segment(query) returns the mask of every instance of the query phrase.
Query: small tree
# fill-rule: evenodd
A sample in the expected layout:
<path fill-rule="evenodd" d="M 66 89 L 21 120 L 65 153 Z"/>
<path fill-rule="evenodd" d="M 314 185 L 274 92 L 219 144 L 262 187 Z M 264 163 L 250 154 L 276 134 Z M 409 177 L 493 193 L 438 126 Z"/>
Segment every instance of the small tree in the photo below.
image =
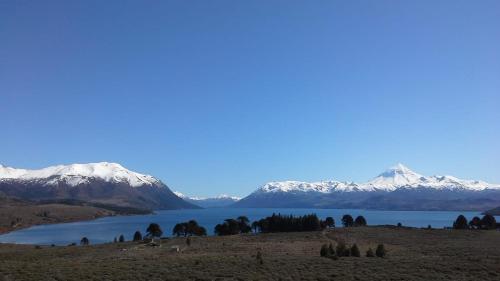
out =
<path fill-rule="evenodd" d="M 382 258 L 386 256 L 386 252 L 385 248 L 383 244 L 379 244 L 376 249 L 376 255 L 377 257 L 381 257 Z"/>
<path fill-rule="evenodd" d="M 481 220 L 481 228 L 486 229 L 495 229 L 496 227 L 496 221 L 495 217 L 489 214 L 485 214 Z"/>
<path fill-rule="evenodd" d="M 87 237 L 83 237 L 80 242 L 81 245 L 84 246 L 89 245 L 89 241 Z"/>
<path fill-rule="evenodd" d="M 191 245 L 191 237 L 188 236 L 186 239 L 186 245 L 189 246 Z"/>
<path fill-rule="evenodd" d="M 350 252 L 351 256 L 356 257 L 360 257 L 360 251 L 357 245 L 358 244 L 353 244 L 350 250 Z"/>
<path fill-rule="evenodd" d="M 349 253 L 349 249 L 346 246 L 345 242 L 341 241 L 340 240 L 337 244 L 336 249 L 336 253 L 338 257 L 347 256 L 349 256 L 349 254 L 346 255 L 346 253 Z"/>
<path fill-rule="evenodd" d="M 133 239 L 133 241 L 141 241 L 142 239 L 142 235 L 140 231 L 136 231 L 134 234 Z"/>
<path fill-rule="evenodd" d="M 372 248 L 369 248 L 366 253 L 366 257 L 375 257 L 375 253 L 373 252 Z"/>
<path fill-rule="evenodd" d="M 354 221 L 351 215 L 347 214 L 342 217 L 342 223 L 344 227 L 352 227 L 354 223 Z"/>
<path fill-rule="evenodd" d="M 327 217 L 325 220 L 325 225 L 330 228 L 334 228 L 335 226 L 335 220 L 331 217 Z"/>
<path fill-rule="evenodd" d="M 320 251 L 320 256 L 323 257 L 327 257 L 328 255 L 328 250 L 329 252 L 327 244 L 323 244 Z"/>
<path fill-rule="evenodd" d="M 161 237 L 163 233 L 163 232 L 159 224 L 155 223 L 151 223 L 146 230 L 148 236 L 152 238 L 154 240 L 155 237 Z"/>
<path fill-rule="evenodd" d="M 468 224 L 467 220 L 464 215 L 459 215 L 455 221 L 453 225 L 453 228 L 456 229 L 468 229 Z"/>
<path fill-rule="evenodd" d="M 358 218 L 357 216 L 354 222 L 354 226 L 366 226 L 367 224 L 367 223 L 366 219 L 362 216 L 358 216 Z"/>
<path fill-rule="evenodd" d="M 256 258 L 257 262 L 261 265 L 264 263 L 261 251 L 258 251 L 256 255 Z"/>
<path fill-rule="evenodd" d="M 478 217 L 476 216 L 472 218 L 472 219 L 469 223 L 470 228 L 473 229 L 480 229 L 481 227 L 481 219 Z"/>
<path fill-rule="evenodd" d="M 125 238 L 123 234 L 122 233 L 119 237 L 119 242 L 121 243 L 125 242 Z"/>
<path fill-rule="evenodd" d="M 117 243 L 118 242 L 117 237 L 114 237 L 113 243 Z"/>
<path fill-rule="evenodd" d="M 402 227 L 402 223 L 400 222 L 398 222 L 397 225 L 397 227 Z"/>

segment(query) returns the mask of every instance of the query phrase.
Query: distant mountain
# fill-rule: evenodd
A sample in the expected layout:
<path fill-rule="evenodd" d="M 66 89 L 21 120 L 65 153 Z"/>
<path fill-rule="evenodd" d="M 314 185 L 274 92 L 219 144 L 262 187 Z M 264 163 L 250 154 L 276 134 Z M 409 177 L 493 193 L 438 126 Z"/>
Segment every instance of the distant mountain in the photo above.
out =
<path fill-rule="evenodd" d="M 463 180 L 450 176 L 431 176 L 427 177 L 414 172 L 402 164 L 398 164 L 382 173 L 369 182 L 359 184 L 352 182 L 326 181 L 312 183 L 296 181 L 272 182 L 267 183 L 248 196 L 235 203 L 232 207 L 288 207 L 295 208 L 299 207 L 310 208 L 355 208 L 397 210 L 483 210 L 500 205 L 500 185 L 491 184 L 481 181 Z"/>
<path fill-rule="evenodd" d="M 202 198 L 204 197 L 190 197 L 176 191 L 174 191 L 174 195 L 175 194 L 186 201 L 198 206 L 205 208 L 209 208 L 226 207 L 233 204 L 242 198 L 222 194 L 218 196 L 214 197 Z"/>
<path fill-rule="evenodd" d="M 198 208 L 197 206 L 183 200 L 177 196 L 164 184 L 153 176 L 145 175 L 128 170 L 119 164 L 102 162 L 99 163 L 61 165 L 35 170 L 17 169 L 0 165 L 0 193 L 13 197 L 31 200 L 52 200 L 67 199 L 102 203 L 146 209 L 165 209 Z"/>

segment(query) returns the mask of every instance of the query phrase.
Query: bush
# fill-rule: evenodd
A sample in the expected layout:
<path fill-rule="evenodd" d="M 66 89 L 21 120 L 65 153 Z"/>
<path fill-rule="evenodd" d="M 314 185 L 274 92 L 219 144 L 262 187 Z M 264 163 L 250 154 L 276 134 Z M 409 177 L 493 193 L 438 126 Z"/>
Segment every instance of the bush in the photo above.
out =
<path fill-rule="evenodd" d="M 331 256 L 335 256 L 335 251 L 333 247 L 332 243 L 330 243 L 328 249 L 328 255 Z"/>
<path fill-rule="evenodd" d="M 84 246 L 89 245 L 89 239 L 87 237 L 83 237 L 80 242 L 81 245 Z"/>
<path fill-rule="evenodd" d="M 339 241 L 336 247 L 336 252 L 338 257 L 346 256 L 349 256 L 350 252 L 350 251 L 346 246 L 346 245 L 343 241 Z M 346 254 L 347 252 L 347 255 Z"/>
<path fill-rule="evenodd" d="M 397 227 L 402 227 L 402 225 L 399 221 L 397 224 Z"/>
<path fill-rule="evenodd" d="M 350 255 L 354 257 L 360 257 L 360 251 L 357 245 L 358 244 L 353 244 L 350 250 Z"/>
<path fill-rule="evenodd" d="M 142 235 L 140 231 L 136 231 L 134 234 L 133 239 L 133 241 L 141 241 L 142 239 Z"/>
<path fill-rule="evenodd" d="M 372 248 L 369 248 L 366 253 L 366 257 L 375 257 L 375 253 L 373 252 Z"/>
<path fill-rule="evenodd" d="M 351 215 L 347 214 L 342 217 L 342 223 L 344 227 L 352 227 L 354 223 L 354 221 Z"/>
<path fill-rule="evenodd" d="M 469 223 L 469 227 L 472 229 L 480 229 L 481 227 L 481 219 L 479 217 L 475 216 L 476 217 L 473 217 L 471 221 Z"/>
<path fill-rule="evenodd" d="M 152 238 L 157 237 L 161 237 L 163 233 L 163 232 L 159 224 L 155 223 L 151 223 L 146 230 L 147 234 L 147 236 Z"/>
<path fill-rule="evenodd" d="M 382 258 L 386 256 L 386 250 L 383 244 L 379 244 L 376 249 L 376 256 Z"/>
<path fill-rule="evenodd" d="M 264 263 L 262 255 L 263 254 L 259 251 L 258 250 L 256 257 L 257 262 L 262 265 Z"/>
<path fill-rule="evenodd" d="M 191 245 L 191 239 L 192 238 L 188 237 L 186 239 L 186 245 L 189 246 Z"/>
<path fill-rule="evenodd" d="M 327 257 L 329 254 L 329 250 L 327 245 L 325 244 L 323 244 L 320 251 L 320 256 L 323 257 Z"/>
<path fill-rule="evenodd" d="M 119 241 L 120 243 L 125 242 L 125 239 L 123 234 L 122 233 L 119 237 Z"/>
<path fill-rule="evenodd" d="M 357 216 L 354 222 L 354 226 L 366 226 L 367 224 L 367 223 L 366 219 L 362 216 L 358 216 L 358 218 Z"/>
<path fill-rule="evenodd" d="M 469 229 L 467 220 L 463 215 L 459 215 L 455 221 L 453 225 L 453 228 L 456 229 Z"/>
<path fill-rule="evenodd" d="M 481 228 L 486 229 L 495 229 L 496 227 L 496 221 L 495 217 L 489 214 L 485 214 L 481 220 Z"/>
<path fill-rule="evenodd" d="M 335 220 L 331 217 L 327 217 L 325 220 L 325 226 L 331 228 L 335 227 Z"/>

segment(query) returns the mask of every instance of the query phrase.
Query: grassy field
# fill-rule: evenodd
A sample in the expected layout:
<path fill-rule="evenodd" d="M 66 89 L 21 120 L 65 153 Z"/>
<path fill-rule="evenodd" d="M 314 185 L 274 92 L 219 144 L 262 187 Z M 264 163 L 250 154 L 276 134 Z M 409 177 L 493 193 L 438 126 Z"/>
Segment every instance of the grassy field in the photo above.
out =
<path fill-rule="evenodd" d="M 219 237 L 194 237 L 188 247 L 184 238 L 163 239 L 160 247 L 152 247 L 145 244 L 132 242 L 87 246 L 44 247 L 40 249 L 26 245 L 0 245 L 0 280 L 500 280 L 500 231 L 490 231 L 426 230 L 420 229 L 377 227 L 346 228 L 319 232 L 242 235 Z M 322 243 L 334 243 L 341 240 L 359 244 L 363 257 L 345 257 L 335 260 L 320 257 L 319 253 Z M 375 248 L 378 243 L 384 243 L 388 251 L 387 258 L 368 258 L 363 255 L 369 247 Z M 263 264 L 255 258 L 259 250 L 262 254 Z M 173 251 L 172 246 L 180 246 L 180 252 Z"/>

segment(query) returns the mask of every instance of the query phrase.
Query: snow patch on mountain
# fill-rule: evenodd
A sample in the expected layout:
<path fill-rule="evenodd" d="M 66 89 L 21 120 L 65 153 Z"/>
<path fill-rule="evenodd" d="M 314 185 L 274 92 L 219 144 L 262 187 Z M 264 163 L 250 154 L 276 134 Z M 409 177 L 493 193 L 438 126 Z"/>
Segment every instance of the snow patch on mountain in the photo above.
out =
<path fill-rule="evenodd" d="M 95 178 L 103 180 L 107 182 L 126 183 L 133 187 L 137 187 L 147 185 L 151 186 L 161 184 L 161 182 L 152 176 L 138 173 L 131 171 L 116 163 L 101 162 L 99 163 L 77 164 L 65 165 L 60 165 L 34 170 L 10 168 L 0 165 L 0 180 L 19 180 L 23 181 L 40 180 L 44 180 L 46 185 L 57 185 L 60 181 L 72 186 L 89 183 L 91 179 Z"/>

